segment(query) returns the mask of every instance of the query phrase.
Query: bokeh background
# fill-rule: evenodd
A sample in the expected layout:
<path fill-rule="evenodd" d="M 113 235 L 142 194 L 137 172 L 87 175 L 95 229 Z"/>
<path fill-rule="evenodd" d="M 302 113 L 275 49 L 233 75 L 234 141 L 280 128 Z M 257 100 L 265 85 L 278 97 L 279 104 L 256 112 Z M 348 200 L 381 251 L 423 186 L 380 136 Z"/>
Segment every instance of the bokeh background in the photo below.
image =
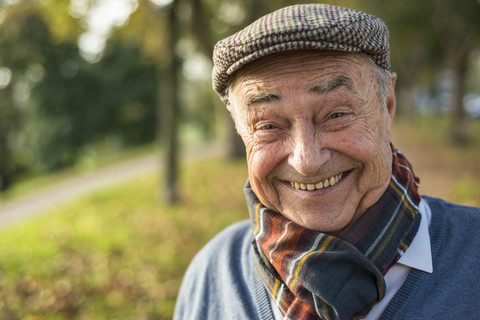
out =
<path fill-rule="evenodd" d="M 189 261 L 205 242 L 225 226 L 248 217 L 242 191 L 247 175 L 243 147 L 223 106 L 210 88 L 211 54 L 216 41 L 236 31 L 269 11 L 303 1 L 244 0 L 1 0 L 0 5 L 0 319 L 171 319 L 178 287 Z M 480 206 L 480 18 L 480 0 L 436 0 L 387 2 L 376 0 L 326 2 L 362 10 L 380 16 L 390 28 L 392 68 L 398 75 L 396 94 L 398 107 L 393 130 L 393 143 L 408 157 L 421 181 L 419 192 L 466 205 Z"/>

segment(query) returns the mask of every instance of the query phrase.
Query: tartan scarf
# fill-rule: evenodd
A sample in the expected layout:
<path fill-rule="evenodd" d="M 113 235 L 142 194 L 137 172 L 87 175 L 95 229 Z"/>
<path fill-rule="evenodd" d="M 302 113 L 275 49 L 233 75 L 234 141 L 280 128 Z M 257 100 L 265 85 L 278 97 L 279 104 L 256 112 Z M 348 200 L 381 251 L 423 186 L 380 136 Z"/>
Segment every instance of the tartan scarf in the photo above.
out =
<path fill-rule="evenodd" d="M 285 218 L 280 214 L 262 205 L 253 191 L 248 180 L 244 190 L 251 215 L 254 238 L 253 242 L 255 262 L 268 291 L 286 319 L 356 319 L 365 317 L 374 305 L 385 296 L 385 282 L 383 277 L 392 265 L 394 265 L 409 246 L 419 227 L 421 216 L 418 212 L 419 196 L 417 190 L 419 179 L 415 177 L 410 164 L 403 155 L 392 147 L 393 155 L 392 174 L 389 186 L 377 202 L 365 212 L 341 238 L 305 228 Z"/>

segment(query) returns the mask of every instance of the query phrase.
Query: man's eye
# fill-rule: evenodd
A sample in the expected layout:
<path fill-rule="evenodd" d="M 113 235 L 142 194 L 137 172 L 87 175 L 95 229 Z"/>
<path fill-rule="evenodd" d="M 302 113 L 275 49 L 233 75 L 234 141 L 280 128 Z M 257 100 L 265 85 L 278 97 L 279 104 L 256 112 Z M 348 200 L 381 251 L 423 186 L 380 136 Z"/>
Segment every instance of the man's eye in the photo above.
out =
<path fill-rule="evenodd" d="M 277 128 L 278 127 L 272 124 L 267 124 L 263 126 L 262 129 L 265 130 L 272 130 Z"/>
<path fill-rule="evenodd" d="M 330 119 L 334 119 L 339 118 L 345 115 L 343 114 L 345 113 L 338 112 L 340 113 L 334 113 L 330 115 Z"/>

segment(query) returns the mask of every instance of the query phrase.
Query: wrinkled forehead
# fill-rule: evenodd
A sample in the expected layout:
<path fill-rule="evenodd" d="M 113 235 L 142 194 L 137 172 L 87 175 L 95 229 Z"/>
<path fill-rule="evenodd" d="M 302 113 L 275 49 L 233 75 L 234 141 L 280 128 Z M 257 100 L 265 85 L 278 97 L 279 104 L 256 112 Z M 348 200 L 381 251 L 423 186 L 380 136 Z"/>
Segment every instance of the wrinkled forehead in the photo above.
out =
<path fill-rule="evenodd" d="M 341 75 L 350 85 L 354 86 L 354 79 L 363 79 L 362 82 L 371 82 L 364 80 L 368 78 L 373 79 L 375 64 L 366 54 L 360 53 L 350 53 L 326 51 L 295 51 L 274 54 L 250 63 L 238 70 L 233 74 L 228 86 L 228 96 L 235 87 L 237 89 L 248 86 L 258 87 L 267 83 L 278 85 L 282 78 L 287 80 L 291 77 L 297 79 L 297 81 L 310 81 L 319 83 L 311 83 L 320 85 L 323 82 L 330 82 Z"/>

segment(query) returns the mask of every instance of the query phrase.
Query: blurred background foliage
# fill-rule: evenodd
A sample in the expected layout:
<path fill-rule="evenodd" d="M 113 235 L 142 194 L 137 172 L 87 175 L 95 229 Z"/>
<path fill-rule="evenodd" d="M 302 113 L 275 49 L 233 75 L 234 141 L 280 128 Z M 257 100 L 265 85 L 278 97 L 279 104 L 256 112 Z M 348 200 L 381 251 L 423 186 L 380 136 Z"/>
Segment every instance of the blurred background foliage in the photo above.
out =
<path fill-rule="evenodd" d="M 168 166 L 161 170 L 162 187 L 172 188 L 168 200 L 175 203 L 180 188 L 182 202 L 166 207 L 157 200 L 158 176 L 144 177 L 56 208 L 46 214 L 0 231 L 0 319 L 171 319 L 178 287 L 188 262 L 204 243 L 225 226 L 248 217 L 241 189 L 245 181 L 247 169 L 244 160 L 225 161 L 217 159 L 178 166 L 180 147 L 227 139 L 231 156 L 243 156 L 243 148 L 224 109 L 210 86 L 211 55 L 215 42 L 269 11 L 303 1 L 255 0 L 0 0 L 0 191 L 0 200 L 19 185 L 39 176 L 50 175 L 107 158 L 121 157 L 137 150 L 159 151 Z M 378 0 L 346 0 L 327 2 L 363 10 L 382 17 L 391 29 L 392 69 L 398 73 L 397 87 L 398 119 L 394 124 L 393 141 L 408 156 L 422 180 L 420 192 L 469 205 L 480 206 L 480 2 L 476 0 L 436 0 L 387 2 Z"/>
<path fill-rule="evenodd" d="M 211 53 L 215 42 L 269 11 L 296 2 L 292 1 L 240 0 L 121 0 L 2 0 L 0 4 L 0 127 L 0 190 L 6 190 L 20 180 L 73 166 L 99 149 L 115 155 L 133 147 L 149 144 L 164 147 L 175 163 L 179 143 L 199 142 L 224 137 L 231 137 L 232 154 L 243 154 L 241 145 L 227 122 L 224 110 L 210 88 Z M 458 143 L 467 144 L 472 141 L 471 122 L 480 116 L 480 5 L 478 0 L 453 1 L 448 0 L 406 1 L 392 3 L 376 0 L 362 1 L 327 1 L 367 11 L 383 18 L 391 30 L 392 66 L 398 74 L 399 115 L 407 117 L 413 122 L 420 115 L 444 114 L 451 119 L 448 135 Z"/>

